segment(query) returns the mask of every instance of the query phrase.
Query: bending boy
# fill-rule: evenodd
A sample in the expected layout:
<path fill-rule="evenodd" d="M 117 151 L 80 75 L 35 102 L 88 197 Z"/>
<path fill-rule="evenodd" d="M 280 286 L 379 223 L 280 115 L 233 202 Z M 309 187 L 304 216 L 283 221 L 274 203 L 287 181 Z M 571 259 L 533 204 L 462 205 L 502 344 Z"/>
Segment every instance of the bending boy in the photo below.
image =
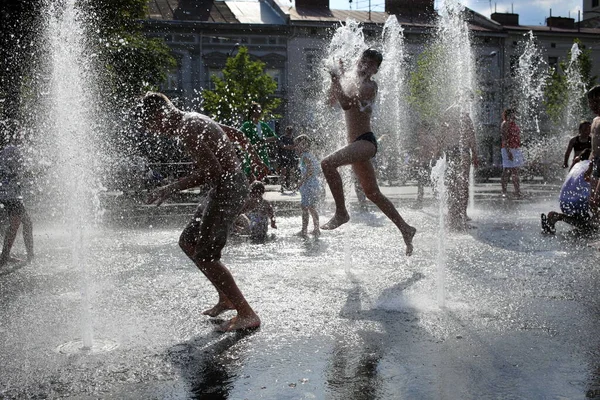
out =
<path fill-rule="evenodd" d="M 260 319 L 247 302 L 229 271 L 220 260 L 222 250 L 226 243 L 229 230 L 242 207 L 248 194 L 248 183 L 230 138 L 239 141 L 254 156 L 254 160 L 260 160 L 241 132 L 233 128 L 219 124 L 206 116 L 192 112 L 184 112 L 176 108 L 166 96 L 160 93 L 147 93 L 142 100 L 142 110 L 146 127 L 150 130 L 162 135 L 180 138 L 185 150 L 191 157 L 195 165 L 195 170 L 189 175 L 171 184 L 159 188 L 151 193 L 147 203 L 160 205 L 168 196 L 178 191 L 201 185 L 208 185 L 212 186 L 207 198 L 206 206 L 197 212 L 182 233 L 179 240 L 180 247 L 212 283 L 218 292 L 219 298 L 215 306 L 202 313 L 214 317 L 227 310 L 236 309 L 237 316 L 223 323 L 218 329 L 222 331 L 256 328 L 260 326 Z"/>

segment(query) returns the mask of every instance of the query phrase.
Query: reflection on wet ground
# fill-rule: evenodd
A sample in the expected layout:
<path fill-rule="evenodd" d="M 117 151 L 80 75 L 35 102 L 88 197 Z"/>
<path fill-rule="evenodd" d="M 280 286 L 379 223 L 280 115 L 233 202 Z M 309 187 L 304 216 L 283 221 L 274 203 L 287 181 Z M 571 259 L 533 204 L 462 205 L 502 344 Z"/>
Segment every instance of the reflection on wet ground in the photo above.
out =
<path fill-rule="evenodd" d="M 93 234 L 86 270 L 91 282 L 90 296 L 94 339 L 119 346 L 106 352 L 61 352 L 57 349 L 82 337 L 80 267 L 71 265 L 68 234 L 55 228 L 39 227 L 36 233 L 37 257 L 32 264 L 2 267 L 0 277 L 0 398 L 89 398 L 332 399 L 375 399 L 586 398 L 600 394 L 600 339 L 596 336 L 600 312 L 597 250 L 587 245 L 596 238 L 574 236 L 562 225 L 556 238 L 540 235 L 539 214 L 552 209 L 553 203 L 530 200 L 480 203 L 472 214 L 475 230 L 447 236 L 446 308 L 439 310 L 436 300 L 436 253 L 439 234 L 435 204 L 426 204 L 421 211 L 405 205 L 400 212 L 418 227 L 414 256 L 407 260 L 400 235 L 380 213 L 356 215 L 349 224 L 319 237 L 304 239 L 294 235 L 300 228 L 300 216 L 280 217 L 274 239 L 264 244 L 253 244 L 241 238 L 233 239 L 224 252 L 224 262 L 230 267 L 244 293 L 260 315 L 265 326 L 250 334 L 217 334 L 214 321 L 200 314 L 217 299 L 213 288 L 176 247 L 183 220 L 151 221 L 133 226 L 112 224 Z"/>

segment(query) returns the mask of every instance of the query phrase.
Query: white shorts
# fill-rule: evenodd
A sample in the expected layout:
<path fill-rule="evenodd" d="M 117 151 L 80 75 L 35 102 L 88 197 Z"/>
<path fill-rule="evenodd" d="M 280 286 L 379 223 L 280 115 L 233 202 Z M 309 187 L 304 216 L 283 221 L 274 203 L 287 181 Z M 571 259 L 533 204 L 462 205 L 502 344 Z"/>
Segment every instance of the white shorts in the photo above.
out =
<path fill-rule="evenodd" d="M 509 161 L 507 150 L 504 148 L 502 148 L 501 151 L 503 168 L 513 168 L 522 167 L 524 163 L 523 155 L 521 149 L 510 149 L 513 159 Z"/>

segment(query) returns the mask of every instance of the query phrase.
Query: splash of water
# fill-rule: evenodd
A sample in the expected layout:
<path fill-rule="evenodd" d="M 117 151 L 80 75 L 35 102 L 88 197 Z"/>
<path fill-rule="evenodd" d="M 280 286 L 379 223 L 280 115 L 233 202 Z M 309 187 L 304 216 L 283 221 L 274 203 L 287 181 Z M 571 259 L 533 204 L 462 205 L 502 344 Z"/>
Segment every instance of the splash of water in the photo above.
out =
<path fill-rule="evenodd" d="M 379 133 L 385 144 L 378 156 L 378 168 L 387 170 L 388 176 L 396 176 L 402 148 L 406 146 L 403 142 L 410 131 L 409 107 L 406 101 L 407 97 L 407 71 L 409 70 L 406 59 L 403 29 L 400 25 L 395 15 L 391 15 L 387 20 L 383 28 L 382 37 L 382 45 L 383 61 L 375 78 L 378 83 L 379 91 L 373 115 L 373 125 L 374 131 Z"/>
<path fill-rule="evenodd" d="M 548 76 L 548 67 L 541 49 L 537 44 L 532 30 L 525 35 L 524 40 L 520 45 L 523 50 L 514 69 L 515 78 L 512 87 L 511 102 L 517 111 L 517 121 L 521 128 L 525 158 L 527 162 L 532 162 L 550 159 L 546 151 L 552 147 L 541 135 L 540 126 L 540 116 L 542 112 L 542 103 Z"/>
<path fill-rule="evenodd" d="M 577 43 L 573 43 L 571 50 L 571 56 L 569 64 L 565 72 L 567 87 L 567 92 L 568 98 L 566 110 L 564 132 L 572 131 L 586 115 L 587 110 L 583 102 L 586 98 L 587 87 L 583 80 L 581 69 L 580 57 L 582 52 Z"/>
<path fill-rule="evenodd" d="M 70 0 L 63 2 L 54 2 L 47 7 L 50 80 L 47 99 L 47 118 L 42 124 L 45 135 L 38 145 L 52 156 L 50 174 L 53 179 L 54 195 L 54 204 L 62 205 L 61 214 L 64 222 L 71 235 L 71 260 L 73 268 L 79 268 L 81 276 L 82 314 L 82 339 L 84 349 L 91 349 L 93 345 L 93 331 L 91 297 L 93 290 L 89 269 L 90 231 L 96 222 L 96 218 L 99 214 L 98 192 L 100 185 L 96 184 L 99 174 L 95 168 L 98 164 L 97 143 L 101 130 L 94 116 L 94 99 L 92 95 L 95 91 L 92 66 L 87 55 L 83 41 L 86 36 L 80 12 L 77 8 L 74 0 Z"/>
<path fill-rule="evenodd" d="M 437 303 L 440 308 L 445 307 L 446 297 L 446 268 L 447 264 L 446 247 L 446 241 L 445 234 L 446 230 L 445 215 L 447 211 L 447 189 L 445 181 L 445 177 L 447 168 L 447 161 L 445 155 L 439 159 L 433 167 L 431 173 L 431 181 L 433 182 L 438 201 L 438 209 L 439 215 L 438 220 L 439 224 L 438 247 L 436 265 L 437 297 Z"/>

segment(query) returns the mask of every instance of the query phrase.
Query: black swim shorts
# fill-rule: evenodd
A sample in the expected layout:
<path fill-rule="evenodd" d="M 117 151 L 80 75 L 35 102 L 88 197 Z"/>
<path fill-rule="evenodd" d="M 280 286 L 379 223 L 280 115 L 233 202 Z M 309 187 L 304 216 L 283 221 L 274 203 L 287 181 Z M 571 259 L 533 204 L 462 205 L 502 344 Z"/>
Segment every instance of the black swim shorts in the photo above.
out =
<path fill-rule="evenodd" d="M 355 139 L 354 142 L 356 142 L 362 140 L 368 141 L 375 145 L 376 151 L 377 153 L 378 146 L 376 138 L 373 132 L 368 132 L 363 134 L 362 134 Z"/>

